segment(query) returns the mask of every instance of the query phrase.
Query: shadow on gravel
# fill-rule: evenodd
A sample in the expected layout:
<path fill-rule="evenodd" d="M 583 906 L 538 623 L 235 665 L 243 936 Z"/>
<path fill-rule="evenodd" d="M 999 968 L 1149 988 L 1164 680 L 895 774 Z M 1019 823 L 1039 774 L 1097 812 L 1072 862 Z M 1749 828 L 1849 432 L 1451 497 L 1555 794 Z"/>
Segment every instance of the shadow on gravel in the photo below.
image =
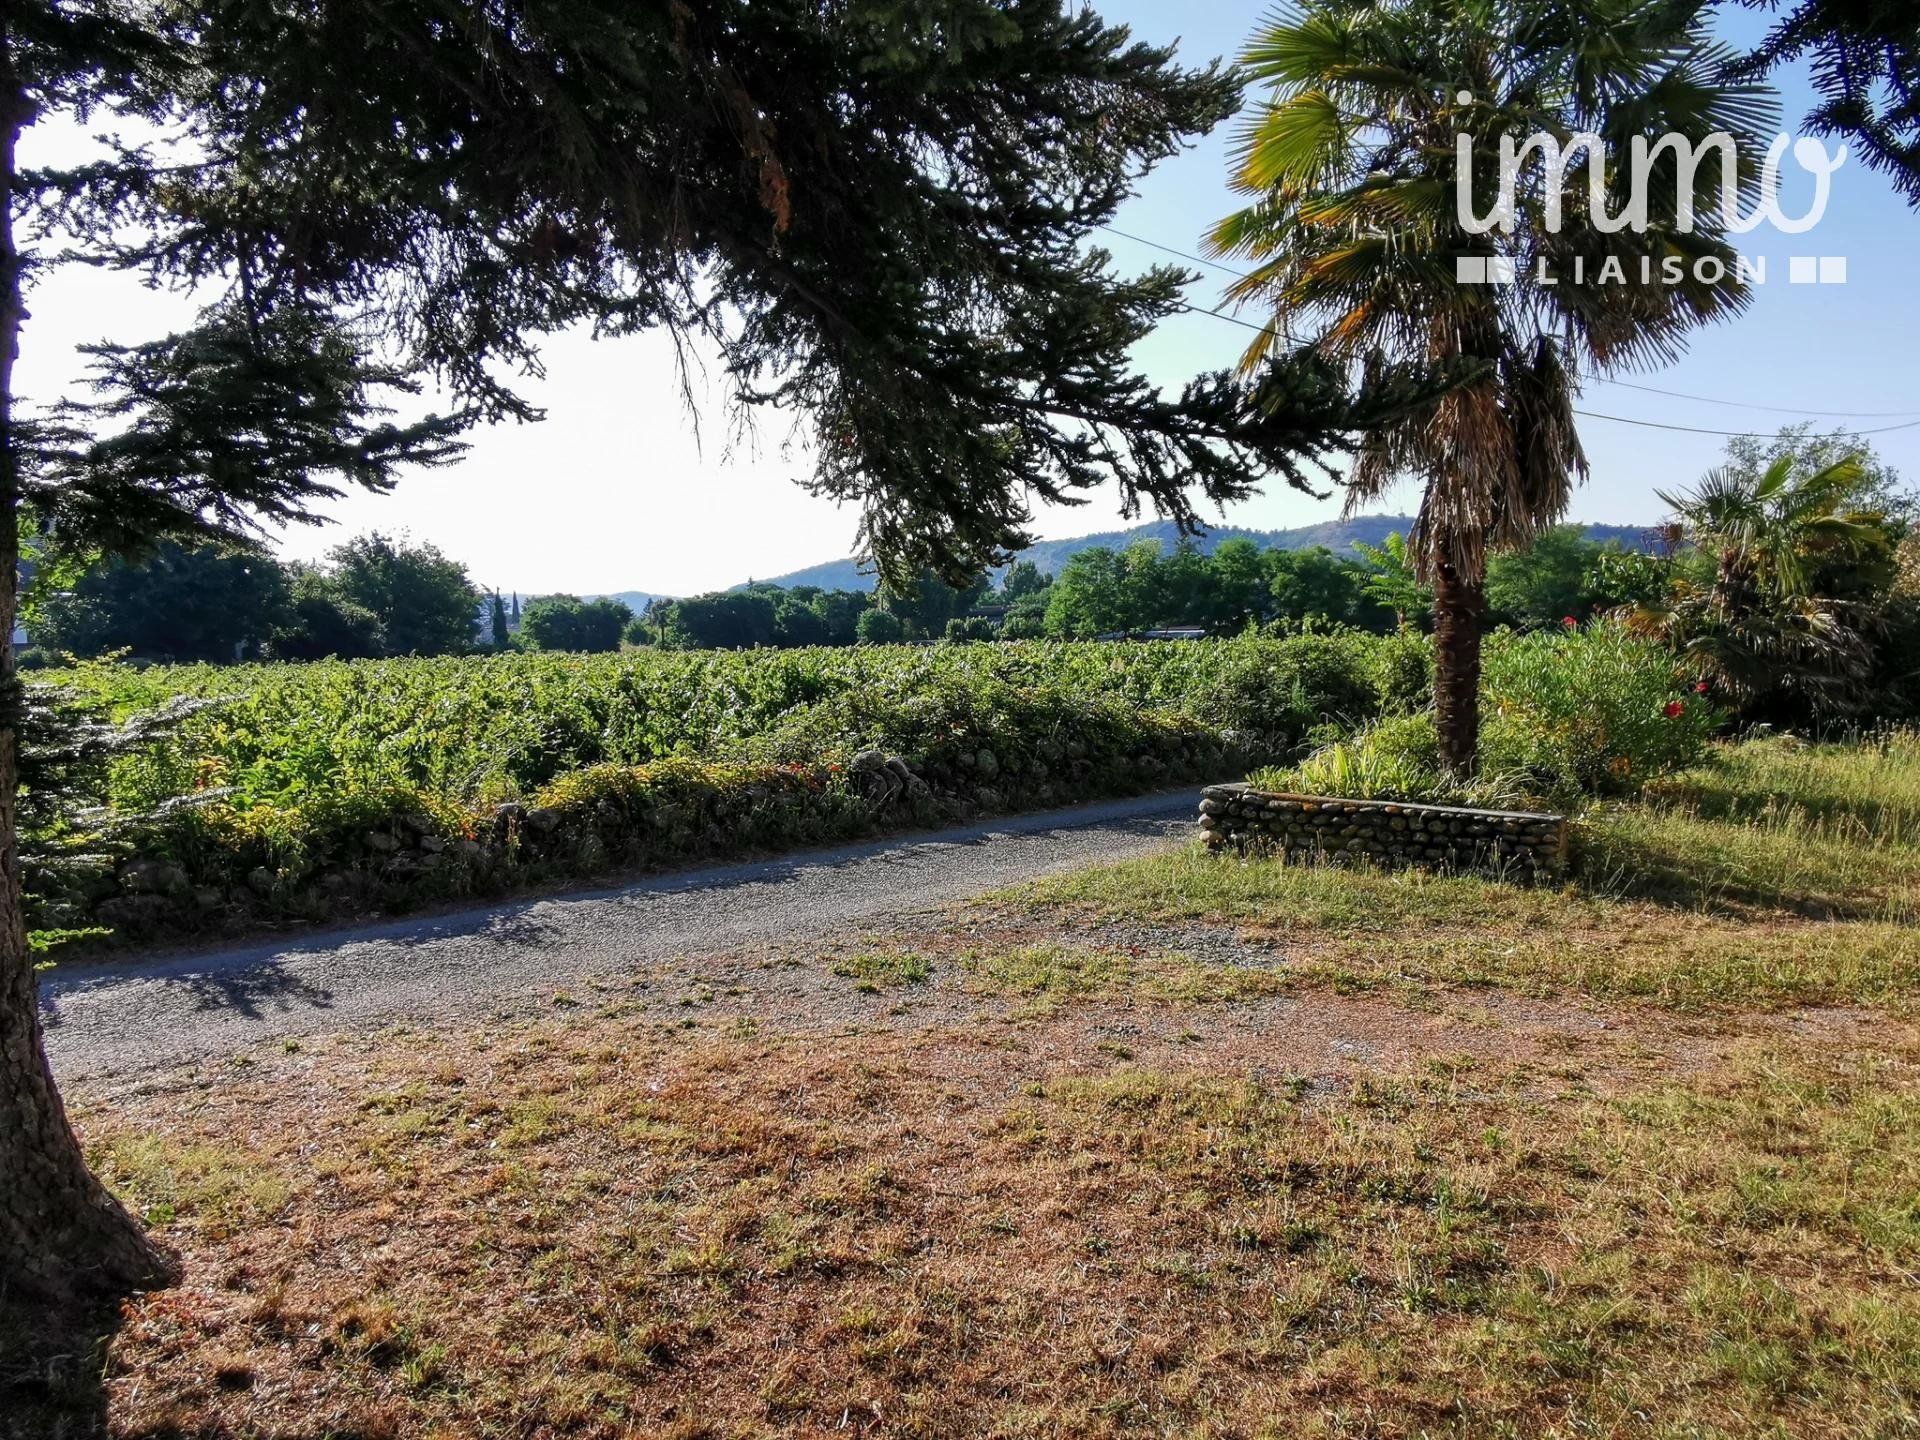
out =
<path fill-rule="evenodd" d="M 285 1009 L 296 1005 L 309 1008 L 329 1008 L 333 999 L 330 991 L 294 976 L 275 965 L 227 974 L 204 974 L 182 977 L 175 983 L 194 998 L 194 1007 L 199 1010 L 230 1009 L 256 1019 L 268 1010 Z"/>
<path fill-rule="evenodd" d="M 189 996 L 196 1011 L 230 1010 L 251 1018 L 294 1008 L 331 1008 L 332 992 L 289 973 L 277 964 L 265 963 L 243 969 L 150 975 L 131 970 L 122 978 L 160 983 Z M 63 994 L 83 987 L 43 983 L 40 997 L 43 1026 L 52 1031 L 62 1024 L 61 1002 Z"/>

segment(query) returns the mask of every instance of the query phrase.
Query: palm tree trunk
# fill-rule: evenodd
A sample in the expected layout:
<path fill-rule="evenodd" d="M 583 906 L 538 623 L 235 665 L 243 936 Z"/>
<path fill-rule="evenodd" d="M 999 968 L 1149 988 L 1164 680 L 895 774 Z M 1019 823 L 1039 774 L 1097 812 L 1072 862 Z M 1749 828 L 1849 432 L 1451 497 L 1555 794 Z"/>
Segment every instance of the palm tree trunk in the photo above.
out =
<path fill-rule="evenodd" d="M 37 1003 L 37 975 L 25 931 L 17 837 L 18 755 L 14 716 L 18 692 L 13 639 L 17 610 L 19 548 L 20 458 L 12 417 L 12 379 L 24 309 L 11 209 L 18 137 L 31 116 L 31 103 L 17 74 L 4 23 L 0 21 L 0 199 L 6 203 L 0 222 L 0 1293 L 57 1301 L 157 1285 L 171 1278 L 171 1266 L 144 1231 L 91 1174 L 67 1118 L 48 1065 Z"/>
<path fill-rule="evenodd" d="M 1478 692 L 1481 668 L 1481 642 L 1485 610 L 1484 575 L 1468 576 L 1447 562 L 1434 572 L 1434 629 L 1436 725 L 1442 766 L 1448 773 L 1463 777 L 1472 775 L 1476 769 L 1479 726 Z"/>

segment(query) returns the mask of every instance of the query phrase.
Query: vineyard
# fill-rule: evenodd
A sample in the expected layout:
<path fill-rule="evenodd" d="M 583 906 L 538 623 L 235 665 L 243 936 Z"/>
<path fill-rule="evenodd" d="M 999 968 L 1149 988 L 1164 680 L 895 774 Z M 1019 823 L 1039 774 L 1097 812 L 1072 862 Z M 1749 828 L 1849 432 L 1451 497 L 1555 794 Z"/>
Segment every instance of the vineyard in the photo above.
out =
<path fill-rule="evenodd" d="M 1126 725 L 1174 715 L 1260 742 L 1297 743 L 1315 724 L 1360 722 L 1379 709 L 1384 694 L 1424 684 L 1425 644 L 1345 633 L 1274 640 L 1119 644 L 1090 642 L 604 655 L 535 654 L 297 665 L 79 668 L 53 676 L 55 683 L 102 703 L 117 720 L 183 696 L 221 701 L 136 761 L 116 768 L 110 802 L 125 810 L 149 809 L 174 796 L 219 786 L 241 807 L 302 805 L 320 794 L 400 787 L 481 805 L 529 797 L 564 774 L 600 764 L 636 766 L 668 758 L 832 761 L 871 747 L 908 754 L 955 741 L 1010 748 L 1001 761 L 1019 767 L 1043 739 L 1091 724 Z"/>
<path fill-rule="evenodd" d="M 85 930 L 98 922 L 126 936 L 238 925 L 269 915 L 310 920 L 428 897 L 490 891 L 542 876 L 574 876 L 1147 790 L 1231 773 L 1252 761 L 1278 758 L 1421 699 L 1430 665 L 1423 639 L 1342 633 L 1196 643 L 1039 643 L 577 656 L 548 654 L 240 667 L 83 667 L 47 674 L 44 682 L 120 724 L 189 701 L 202 706 L 100 770 L 90 812 L 73 811 L 38 842 L 45 854 L 81 851 L 83 863 L 44 863 L 29 878 L 49 930 Z"/>

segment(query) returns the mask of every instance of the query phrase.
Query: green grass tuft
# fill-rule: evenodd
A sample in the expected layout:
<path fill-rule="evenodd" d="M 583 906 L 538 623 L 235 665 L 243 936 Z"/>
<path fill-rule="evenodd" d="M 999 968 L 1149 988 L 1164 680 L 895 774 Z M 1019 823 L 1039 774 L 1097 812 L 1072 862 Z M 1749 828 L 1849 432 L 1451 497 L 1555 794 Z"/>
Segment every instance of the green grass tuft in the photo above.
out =
<path fill-rule="evenodd" d="M 925 956 L 910 950 L 860 951 L 837 959 L 831 966 L 833 974 L 856 981 L 856 989 L 866 993 L 874 993 L 885 987 L 924 983 L 931 976 L 931 964 Z"/>

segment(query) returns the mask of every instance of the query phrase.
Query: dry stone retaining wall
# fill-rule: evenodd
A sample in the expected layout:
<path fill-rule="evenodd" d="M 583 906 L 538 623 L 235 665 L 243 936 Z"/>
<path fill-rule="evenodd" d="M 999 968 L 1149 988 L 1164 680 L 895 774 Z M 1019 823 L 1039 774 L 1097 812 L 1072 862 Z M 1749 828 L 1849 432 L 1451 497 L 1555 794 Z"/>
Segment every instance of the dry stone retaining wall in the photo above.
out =
<path fill-rule="evenodd" d="M 844 763 L 778 764 L 671 758 L 639 766 L 601 765 L 561 775 L 529 803 L 374 815 L 314 836 L 294 854 L 283 853 L 260 835 L 236 835 L 216 807 L 172 813 L 127 836 L 124 851 L 27 861 L 31 926 L 82 933 L 78 946 L 237 935 L 268 925 L 335 922 L 544 884 L 841 841 L 872 833 L 912 829 L 1193 781 L 1254 759 L 1235 744 L 1183 719 L 1148 714 L 1137 729 L 1048 738 L 1029 748 L 962 736 L 910 756 L 863 749 Z"/>
<path fill-rule="evenodd" d="M 1549 876 L 1564 872 L 1568 855 L 1568 831 L 1565 816 L 1431 805 L 1389 800 L 1355 800 L 1257 791 L 1242 783 L 1206 787 L 1200 805 L 1200 824 L 1208 848 L 1275 851 L 1293 857 L 1341 861 L 1364 858 L 1377 865 L 1520 871 Z"/>

